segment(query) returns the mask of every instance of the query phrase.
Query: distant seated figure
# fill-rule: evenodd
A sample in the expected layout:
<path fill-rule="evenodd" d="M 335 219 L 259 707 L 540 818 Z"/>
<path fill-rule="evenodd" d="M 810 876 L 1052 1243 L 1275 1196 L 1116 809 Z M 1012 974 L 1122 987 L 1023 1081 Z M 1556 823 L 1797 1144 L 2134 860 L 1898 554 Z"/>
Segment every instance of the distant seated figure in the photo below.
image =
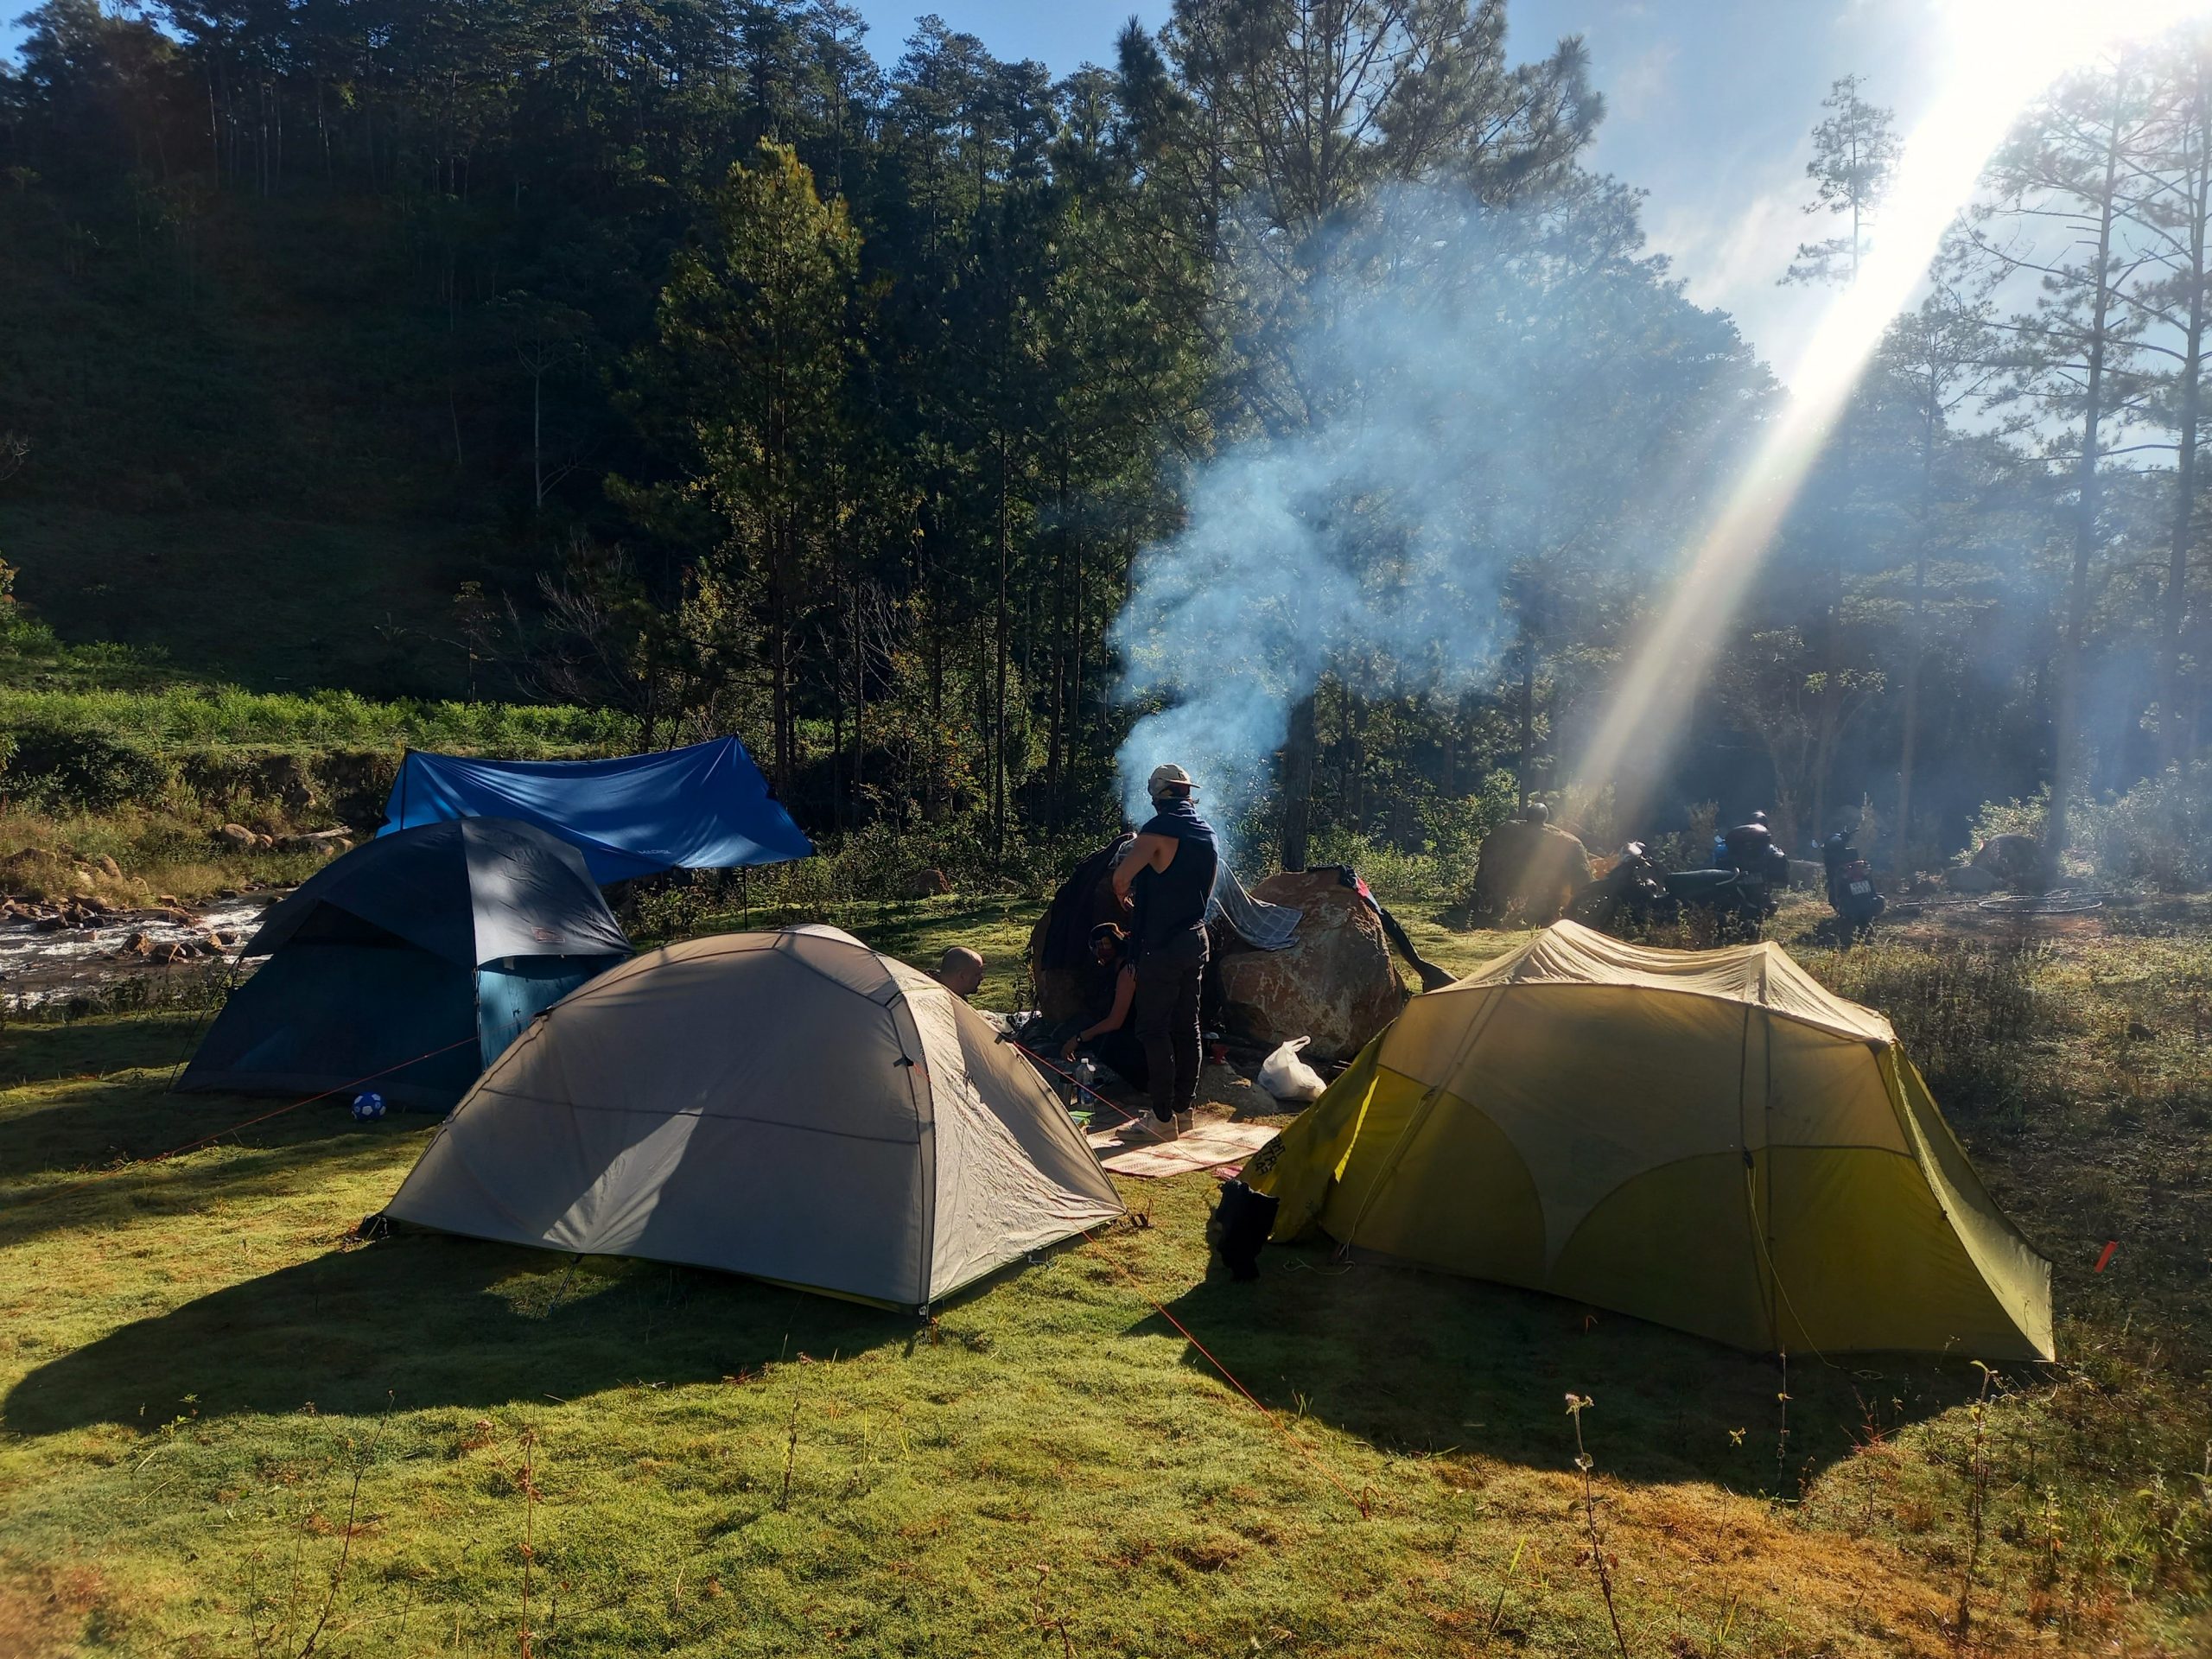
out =
<path fill-rule="evenodd" d="M 972 996 L 982 984 L 986 970 L 985 958 L 973 950 L 955 946 L 945 950 L 938 967 L 930 976 L 963 1001 Z"/>
<path fill-rule="evenodd" d="M 1576 836 L 1548 823 L 1548 810 L 1541 802 L 1531 802 L 1519 818 L 1503 822 L 1485 838 L 1479 850 L 1471 912 L 1476 921 L 1494 924 L 1516 910 L 1524 920 L 1541 925 L 1558 919 L 1576 889 L 1592 878 L 1588 851 Z"/>
<path fill-rule="evenodd" d="M 1719 867 L 1760 878 L 1773 887 L 1789 887 L 1789 861 L 1785 850 L 1775 841 L 1764 811 L 1755 811 L 1749 821 L 1722 832 L 1717 854 Z"/>
<path fill-rule="evenodd" d="M 1764 811 L 1754 811 L 1748 821 L 1722 832 L 1717 838 L 1716 853 L 1719 868 L 1731 868 L 1751 874 L 1763 874 L 1773 838 Z"/>

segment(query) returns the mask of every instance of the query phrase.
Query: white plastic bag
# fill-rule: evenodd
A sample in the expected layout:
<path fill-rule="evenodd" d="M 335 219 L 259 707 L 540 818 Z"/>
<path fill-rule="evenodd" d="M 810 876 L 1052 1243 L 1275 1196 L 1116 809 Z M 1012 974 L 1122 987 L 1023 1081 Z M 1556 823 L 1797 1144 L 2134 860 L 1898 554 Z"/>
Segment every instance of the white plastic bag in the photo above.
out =
<path fill-rule="evenodd" d="M 1325 1085 L 1321 1077 L 1299 1056 L 1311 1039 L 1302 1036 L 1282 1044 L 1270 1054 L 1262 1066 L 1256 1079 L 1259 1087 L 1279 1101 L 1303 1103 L 1313 1101 L 1324 1091 Z"/>

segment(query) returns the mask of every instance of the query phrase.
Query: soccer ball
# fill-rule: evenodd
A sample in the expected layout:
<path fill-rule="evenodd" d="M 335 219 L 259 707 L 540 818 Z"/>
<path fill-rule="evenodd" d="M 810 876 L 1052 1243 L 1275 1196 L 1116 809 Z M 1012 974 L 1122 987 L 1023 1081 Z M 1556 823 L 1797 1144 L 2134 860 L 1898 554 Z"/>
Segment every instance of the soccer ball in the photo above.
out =
<path fill-rule="evenodd" d="M 386 1105 L 381 1094 L 372 1091 L 357 1096 L 352 1104 L 352 1115 L 356 1121 L 365 1122 L 382 1119 L 385 1116 Z"/>

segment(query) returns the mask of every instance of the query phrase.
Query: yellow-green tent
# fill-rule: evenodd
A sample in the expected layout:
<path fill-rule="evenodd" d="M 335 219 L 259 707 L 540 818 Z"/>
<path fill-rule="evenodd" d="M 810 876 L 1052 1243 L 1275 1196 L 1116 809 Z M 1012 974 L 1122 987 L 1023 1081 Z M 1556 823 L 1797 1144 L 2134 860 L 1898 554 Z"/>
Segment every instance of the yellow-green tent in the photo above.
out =
<path fill-rule="evenodd" d="M 1457 1273 L 1544 1291 L 1758 1351 L 1942 1350 L 1981 1359 L 2052 1357 L 2050 1268 L 1996 1208 L 1883 1017 L 1829 994 L 1775 944 L 1694 953 L 1641 948 L 1564 921 L 1448 988 L 1419 996 L 1282 1136 L 1247 1179 L 1278 1198 L 1277 1241 L 1318 1228 L 1344 1244 Z"/>

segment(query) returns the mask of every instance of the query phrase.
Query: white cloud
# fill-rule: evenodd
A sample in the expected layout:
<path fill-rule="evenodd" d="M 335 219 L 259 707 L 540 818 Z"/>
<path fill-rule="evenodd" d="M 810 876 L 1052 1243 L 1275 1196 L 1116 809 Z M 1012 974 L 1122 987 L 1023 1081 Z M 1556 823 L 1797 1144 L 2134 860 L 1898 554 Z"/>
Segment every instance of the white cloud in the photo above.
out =
<path fill-rule="evenodd" d="M 1675 94 L 1674 67 L 1680 50 L 1674 40 L 1656 41 L 1605 79 L 1603 87 L 1610 112 L 1619 118 L 1632 122 L 1663 111 Z"/>

